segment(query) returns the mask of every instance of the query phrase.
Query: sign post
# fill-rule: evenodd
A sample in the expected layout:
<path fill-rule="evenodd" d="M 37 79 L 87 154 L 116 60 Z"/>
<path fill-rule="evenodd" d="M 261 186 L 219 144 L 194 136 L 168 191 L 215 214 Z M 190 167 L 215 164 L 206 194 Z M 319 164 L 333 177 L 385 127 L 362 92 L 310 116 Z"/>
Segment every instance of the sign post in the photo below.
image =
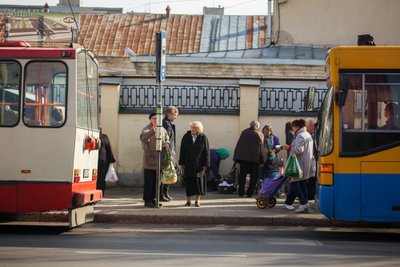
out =
<path fill-rule="evenodd" d="M 160 191 L 161 157 L 161 153 L 163 145 L 162 142 L 162 135 L 161 130 L 163 126 L 162 124 L 163 106 L 163 87 L 162 83 L 166 77 L 166 32 L 161 31 L 156 34 L 156 77 L 159 88 L 157 95 L 157 105 L 156 109 L 157 115 L 157 121 L 156 144 L 156 148 L 158 156 L 158 161 L 156 173 L 156 207 L 158 208 L 162 206 L 160 203 Z"/>

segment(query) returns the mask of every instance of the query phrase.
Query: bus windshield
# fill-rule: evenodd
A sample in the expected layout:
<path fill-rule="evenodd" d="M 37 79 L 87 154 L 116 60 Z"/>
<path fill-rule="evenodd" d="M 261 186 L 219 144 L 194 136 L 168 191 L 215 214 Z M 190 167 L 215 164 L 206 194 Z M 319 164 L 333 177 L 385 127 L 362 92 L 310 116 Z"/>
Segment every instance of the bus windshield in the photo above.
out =
<path fill-rule="evenodd" d="M 328 90 L 323 101 L 321 106 L 320 113 L 318 121 L 318 148 L 320 156 L 325 156 L 331 153 L 333 149 L 333 93 L 334 89 L 332 85 Z"/>

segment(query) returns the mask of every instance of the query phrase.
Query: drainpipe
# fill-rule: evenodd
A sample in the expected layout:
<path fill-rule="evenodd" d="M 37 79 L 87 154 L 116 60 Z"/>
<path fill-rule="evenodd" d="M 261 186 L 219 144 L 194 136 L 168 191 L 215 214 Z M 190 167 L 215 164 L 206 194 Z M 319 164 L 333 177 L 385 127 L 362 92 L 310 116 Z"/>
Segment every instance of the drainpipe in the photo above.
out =
<path fill-rule="evenodd" d="M 267 45 L 268 47 L 271 46 L 272 42 L 272 36 L 271 38 L 272 28 L 272 0 L 268 0 L 268 14 L 267 31 Z"/>

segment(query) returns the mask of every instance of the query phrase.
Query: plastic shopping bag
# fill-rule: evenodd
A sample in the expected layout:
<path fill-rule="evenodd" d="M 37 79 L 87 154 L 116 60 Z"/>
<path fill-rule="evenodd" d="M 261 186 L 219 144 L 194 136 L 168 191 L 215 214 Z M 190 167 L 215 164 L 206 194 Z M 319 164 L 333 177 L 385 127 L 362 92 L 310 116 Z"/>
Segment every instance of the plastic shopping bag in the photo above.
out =
<path fill-rule="evenodd" d="M 177 182 L 178 178 L 177 173 L 174 166 L 172 165 L 168 166 L 170 167 L 164 169 L 162 172 L 161 182 L 164 184 L 173 184 Z"/>
<path fill-rule="evenodd" d="M 161 182 L 164 184 L 173 184 L 177 182 L 178 178 L 177 172 L 174 166 L 170 151 L 166 151 L 164 152 L 165 164 L 163 170 L 162 169 Z"/>
<path fill-rule="evenodd" d="M 118 177 L 112 163 L 109 166 L 109 168 L 106 175 L 105 180 L 107 182 L 113 182 L 113 183 L 118 181 Z"/>
<path fill-rule="evenodd" d="M 303 174 L 296 156 L 293 154 L 289 156 L 289 157 L 287 165 L 285 169 L 285 176 L 289 177 L 298 178 L 302 178 Z"/>

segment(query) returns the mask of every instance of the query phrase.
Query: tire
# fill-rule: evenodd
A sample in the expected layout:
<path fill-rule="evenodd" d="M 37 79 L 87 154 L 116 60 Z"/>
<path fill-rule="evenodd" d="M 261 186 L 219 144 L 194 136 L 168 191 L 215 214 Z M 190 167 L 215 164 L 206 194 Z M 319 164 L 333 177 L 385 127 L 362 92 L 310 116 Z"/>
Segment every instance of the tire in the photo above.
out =
<path fill-rule="evenodd" d="M 262 209 L 266 208 L 267 204 L 267 202 L 265 198 L 264 197 L 261 197 L 257 198 L 257 207 L 261 209 Z"/>
<path fill-rule="evenodd" d="M 270 208 L 276 207 L 275 206 L 277 203 L 277 199 L 275 197 L 271 197 L 266 201 L 266 205 Z"/>

